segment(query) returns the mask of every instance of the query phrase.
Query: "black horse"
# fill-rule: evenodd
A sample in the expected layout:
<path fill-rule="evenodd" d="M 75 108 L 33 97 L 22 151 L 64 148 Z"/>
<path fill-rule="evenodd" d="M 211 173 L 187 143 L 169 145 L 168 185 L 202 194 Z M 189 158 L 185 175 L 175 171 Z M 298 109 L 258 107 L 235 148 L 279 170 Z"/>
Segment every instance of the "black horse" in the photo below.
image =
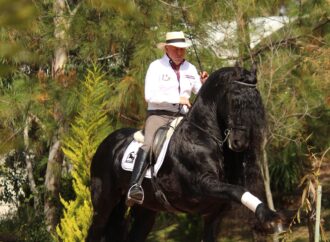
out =
<path fill-rule="evenodd" d="M 232 202 L 241 203 L 254 212 L 256 220 L 265 230 L 277 230 L 283 222 L 279 214 L 271 210 L 263 203 L 251 194 L 258 195 L 260 199 L 264 198 L 264 189 L 257 160 L 260 153 L 262 139 L 265 126 L 265 114 L 260 94 L 256 87 L 256 70 L 249 71 L 239 67 L 226 67 L 213 72 L 201 89 L 190 111 L 177 127 L 170 141 L 163 165 L 157 175 L 157 183 L 165 195 L 172 209 L 164 205 L 157 200 L 150 179 L 144 179 L 143 184 L 146 196 L 142 206 L 134 206 L 132 212 L 134 219 L 129 234 L 125 235 L 124 215 L 126 210 L 125 201 L 130 176 L 129 172 L 122 170 L 120 162 L 126 148 L 133 138 L 134 129 L 125 128 L 115 131 L 106 138 L 97 149 L 91 164 L 91 194 L 94 211 L 92 223 L 89 230 L 87 241 L 144 241 L 152 228 L 157 212 L 169 210 L 190 213 L 194 213 L 202 215 L 204 221 L 203 242 L 216 241 L 218 233 L 218 226 L 224 213 Z"/>

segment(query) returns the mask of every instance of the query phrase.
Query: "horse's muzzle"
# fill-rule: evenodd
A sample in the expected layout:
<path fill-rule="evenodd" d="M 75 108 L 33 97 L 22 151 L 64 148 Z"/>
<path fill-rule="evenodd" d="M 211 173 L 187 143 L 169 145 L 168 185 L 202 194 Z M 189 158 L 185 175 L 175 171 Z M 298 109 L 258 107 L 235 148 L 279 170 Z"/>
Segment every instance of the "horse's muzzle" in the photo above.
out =
<path fill-rule="evenodd" d="M 247 149 L 249 145 L 249 141 L 245 132 L 240 130 L 231 132 L 228 139 L 228 145 L 230 149 L 236 152 L 241 152 Z"/>

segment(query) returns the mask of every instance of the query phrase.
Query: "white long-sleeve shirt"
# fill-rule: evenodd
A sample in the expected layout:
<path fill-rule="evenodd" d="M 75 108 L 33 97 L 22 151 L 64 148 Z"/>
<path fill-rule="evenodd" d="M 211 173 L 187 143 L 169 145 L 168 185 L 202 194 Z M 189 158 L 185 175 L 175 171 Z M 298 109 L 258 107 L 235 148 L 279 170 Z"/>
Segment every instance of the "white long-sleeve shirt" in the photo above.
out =
<path fill-rule="evenodd" d="M 163 110 L 175 112 L 179 112 L 179 103 L 180 97 L 190 98 L 192 92 L 196 94 L 199 90 L 202 84 L 200 80 L 200 77 L 194 65 L 185 60 L 180 66 L 180 81 L 178 81 L 177 77 L 175 72 L 171 66 L 169 57 L 165 54 L 162 58 L 154 61 L 150 64 L 146 75 L 145 82 L 145 99 L 148 104 L 148 110 Z M 186 107 L 185 110 L 181 110 L 181 112 L 187 112 Z"/>

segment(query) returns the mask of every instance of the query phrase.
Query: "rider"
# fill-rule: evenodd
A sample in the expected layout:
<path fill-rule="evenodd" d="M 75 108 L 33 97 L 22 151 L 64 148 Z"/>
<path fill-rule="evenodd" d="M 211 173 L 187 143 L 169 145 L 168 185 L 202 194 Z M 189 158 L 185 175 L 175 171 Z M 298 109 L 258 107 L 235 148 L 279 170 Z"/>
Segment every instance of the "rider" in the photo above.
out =
<path fill-rule="evenodd" d="M 202 85 L 208 77 L 208 73 L 204 71 L 199 75 L 194 65 L 185 60 L 186 48 L 190 47 L 191 43 L 187 41 L 182 31 L 177 32 L 170 32 L 166 33 L 166 42 L 157 44 L 157 47 L 165 51 L 165 53 L 163 57 L 152 62 L 149 66 L 145 80 L 145 99 L 148 104 L 147 117 L 144 129 L 144 143 L 138 151 L 133 170 L 126 202 L 127 206 L 131 206 L 135 203 L 142 204 L 144 199 L 144 192 L 141 184 L 148 165 L 146 161 L 147 155 L 153 141 L 153 136 L 158 128 L 170 122 L 177 116 L 186 114 L 191 104 L 189 100 L 191 92 L 197 93 Z"/>

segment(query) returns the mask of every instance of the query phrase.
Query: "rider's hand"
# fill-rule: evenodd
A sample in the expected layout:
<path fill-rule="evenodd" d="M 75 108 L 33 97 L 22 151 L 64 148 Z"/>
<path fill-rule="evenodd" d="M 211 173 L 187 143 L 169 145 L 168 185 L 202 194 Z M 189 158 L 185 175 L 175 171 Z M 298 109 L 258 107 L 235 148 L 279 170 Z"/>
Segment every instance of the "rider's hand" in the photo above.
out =
<path fill-rule="evenodd" d="M 184 97 L 180 97 L 180 98 L 179 104 L 186 105 L 189 109 L 191 106 L 191 104 L 188 98 Z"/>
<path fill-rule="evenodd" d="M 204 84 L 207 79 L 209 76 L 209 74 L 205 71 L 204 71 L 200 73 L 200 79 L 203 84 Z"/>

